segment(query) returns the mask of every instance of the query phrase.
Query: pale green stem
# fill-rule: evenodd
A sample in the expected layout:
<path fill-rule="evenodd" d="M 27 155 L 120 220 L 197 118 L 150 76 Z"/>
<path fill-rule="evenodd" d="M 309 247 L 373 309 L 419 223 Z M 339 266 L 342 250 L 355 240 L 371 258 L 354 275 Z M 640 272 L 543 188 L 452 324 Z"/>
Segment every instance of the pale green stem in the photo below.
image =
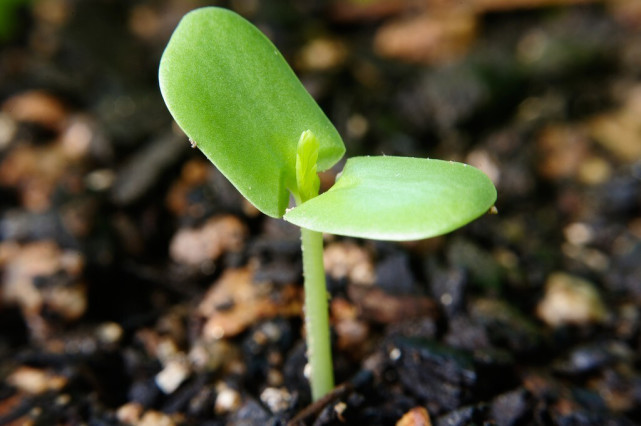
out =
<path fill-rule="evenodd" d="M 307 338 L 307 353 L 310 370 L 309 377 L 313 401 L 318 400 L 334 388 L 333 365 L 332 358 L 328 306 L 328 297 L 323 260 L 323 244 L 322 233 L 303 228 L 301 228 L 301 235 L 305 300 L 304 309 Z M 294 197 L 298 206 L 303 200 L 294 192 Z"/>
<path fill-rule="evenodd" d="M 310 371 L 310 381 L 313 400 L 318 400 L 332 390 L 334 386 L 328 308 L 328 298 L 323 261 L 323 242 L 321 233 L 301 228 L 302 251 L 305 295 L 305 316 L 307 336 L 307 352 Z M 292 190 L 297 206 L 318 195 L 320 181 L 317 172 L 317 161 L 319 149 L 319 142 L 311 130 L 305 130 L 300 136 L 297 147 L 296 164 L 296 188 Z"/>
<path fill-rule="evenodd" d="M 321 233 L 301 228 L 305 299 L 305 316 L 307 336 L 307 347 L 308 361 L 311 368 L 310 379 L 313 400 L 317 400 L 333 389 L 334 385 L 328 307 L 328 298 L 323 261 L 323 242 Z"/>

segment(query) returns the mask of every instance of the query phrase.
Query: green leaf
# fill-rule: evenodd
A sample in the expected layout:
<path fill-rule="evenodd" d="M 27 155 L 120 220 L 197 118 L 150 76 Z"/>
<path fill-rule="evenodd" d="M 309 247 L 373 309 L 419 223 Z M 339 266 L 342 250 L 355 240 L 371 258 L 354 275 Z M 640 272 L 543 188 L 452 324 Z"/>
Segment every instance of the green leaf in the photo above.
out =
<path fill-rule="evenodd" d="M 282 217 L 289 200 L 289 190 L 295 191 L 297 143 L 302 132 L 309 128 L 319 140 L 318 169 L 324 170 L 332 166 L 343 156 L 345 148 L 337 131 L 302 85 L 277 49 L 257 28 L 240 16 L 226 9 L 209 7 L 195 10 L 185 15 L 174 32 L 161 59 L 159 74 L 161 92 L 170 111 L 176 121 L 189 137 L 250 202 L 265 214 L 275 217 Z"/>
<path fill-rule="evenodd" d="M 384 157 L 356 157 L 348 160 L 342 174 L 330 190 L 292 209 L 285 214 L 284 219 L 299 226 L 316 231 L 356 237 L 384 240 L 414 240 L 432 237 L 449 232 L 477 218 L 489 210 L 496 199 L 496 189 L 490 180 L 483 172 L 466 164 L 437 160 L 390 156 Z"/>

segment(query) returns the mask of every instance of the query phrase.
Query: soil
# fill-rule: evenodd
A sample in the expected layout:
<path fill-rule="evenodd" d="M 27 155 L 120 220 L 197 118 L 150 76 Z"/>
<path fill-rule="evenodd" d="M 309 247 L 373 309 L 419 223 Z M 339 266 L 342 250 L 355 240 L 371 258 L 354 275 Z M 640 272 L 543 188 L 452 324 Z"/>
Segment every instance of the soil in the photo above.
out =
<path fill-rule="evenodd" d="M 483 425 L 641 425 L 641 70 L 641 7 L 634 1 L 471 0 L 464 2 L 395 0 L 286 2 L 239 0 L 216 2 L 246 16 L 272 39 L 344 137 L 348 155 L 403 155 L 463 161 L 485 170 L 498 187 L 497 214 L 488 215 L 449 235 L 424 241 L 395 243 L 327 236 L 325 250 L 337 387 L 328 397 L 312 404 L 306 378 L 299 234 L 296 228 L 255 211 L 172 123 L 157 87 L 157 63 L 173 28 L 185 11 L 208 3 L 194 0 L 13 0 L 0 5 L 0 311 L 0 425 Z M 321 176 L 326 189 L 343 164 Z"/>

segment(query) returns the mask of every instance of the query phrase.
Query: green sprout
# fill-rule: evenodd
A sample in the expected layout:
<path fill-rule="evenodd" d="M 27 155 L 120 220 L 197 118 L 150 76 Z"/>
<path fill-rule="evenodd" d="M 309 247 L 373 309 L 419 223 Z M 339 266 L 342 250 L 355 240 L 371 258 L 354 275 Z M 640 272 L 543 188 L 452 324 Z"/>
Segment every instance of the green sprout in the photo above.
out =
<path fill-rule="evenodd" d="M 160 62 L 159 77 L 161 92 L 171 114 L 190 139 L 251 203 L 266 215 L 285 220 L 301 227 L 308 355 L 312 396 L 317 401 L 334 387 L 328 314 L 328 297 L 323 266 L 323 233 L 383 240 L 417 240 L 444 234 L 464 225 L 487 212 L 496 200 L 496 191 L 490 179 L 478 169 L 461 163 L 408 157 L 357 157 L 349 159 L 333 187 L 319 195 L 319 180 L 317 172 L 329 169 L 343 157 L 345 149 L 342 139 L 332 124 L 303 86 L 275 46 L 252 24 L 234 12 L 222 8 L 206 7 L 191 12 L 184 16 L 172 35 Z M 291 194 L 297 206 L 287 210 Z"/>

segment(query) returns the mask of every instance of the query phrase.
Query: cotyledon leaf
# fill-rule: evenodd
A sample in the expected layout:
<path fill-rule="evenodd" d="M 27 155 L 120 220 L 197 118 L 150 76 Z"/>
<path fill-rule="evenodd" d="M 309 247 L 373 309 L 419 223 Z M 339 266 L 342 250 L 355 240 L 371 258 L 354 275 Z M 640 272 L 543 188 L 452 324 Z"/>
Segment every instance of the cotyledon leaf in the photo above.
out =
<path fill-rule="evenodd" d="M 310 130 L 320 141 L 317 169 L 321 171 L 332 166 L 343 156 L 345 149 L 341 138 L 329 120 L 303 86 L 277 49 L 257 28 L 236 13 L 222 8 L 207 7 L 195 10 L 185 15 L 173 33 L 160 62 L 159 77 L 161 91 L 169 110 L 178 124 L 195 144 L 251 203 L 264 213 L 274 217 L 282 217 L 289 200 L 289 191 L 296 188 L 296 160 L 297 144 L 303 131 Z"/>
<path fill-rule="evenodd" d="M 449 232 L 479 217 L 491 208 L 496 199 L 496 190 L 490 179 L 481 171 L 469 165 L 447 161 L 406 157 L 383 156 L 379 157 L 356 157 L 348 160 L 342 173 L 330 190 L 290 210 L 285 214 L 284 219 L 299 226 L 316 231 L 349 236 L 382 240 L 414 240 L 432 237 Z"/>

